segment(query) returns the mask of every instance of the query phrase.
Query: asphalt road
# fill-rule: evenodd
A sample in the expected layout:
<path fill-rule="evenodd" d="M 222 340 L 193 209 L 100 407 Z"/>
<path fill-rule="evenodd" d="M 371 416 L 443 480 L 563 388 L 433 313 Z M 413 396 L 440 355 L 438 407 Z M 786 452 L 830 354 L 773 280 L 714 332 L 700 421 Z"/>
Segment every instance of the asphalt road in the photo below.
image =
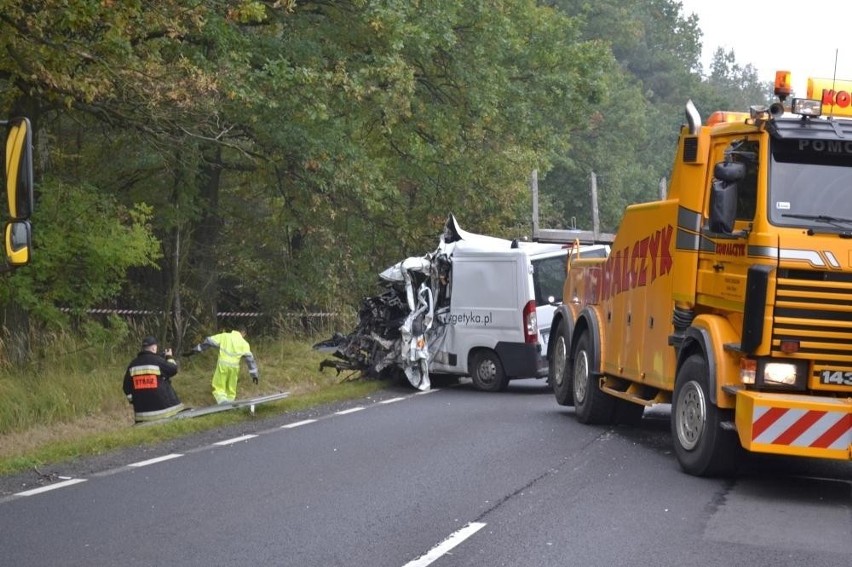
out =
<path fill-rule="evenodd" d="M 671 452 L 666 409 L 647 413 L 640 427 L 591 427 L 576 423 L 572 409 L 558 406 L 542 380 L 514 381 L 506 393 L 487 395 L 464 384 L 422 394 L 407 389 L 389 390 L 369 399 L 251 423 L 174 442 L 152 449 L 139 449 L 61 465 L 39 473 L 0 479 L 0 565 L 20 566 L 176 565 L 377 566 L 401 567 L 450 566 L 690 566 L 849 566 L 852 562 L 852 467 L 851 463 L 777 458 L 750 458 L 735 479 L 699 479 L 682 474 Z"/>

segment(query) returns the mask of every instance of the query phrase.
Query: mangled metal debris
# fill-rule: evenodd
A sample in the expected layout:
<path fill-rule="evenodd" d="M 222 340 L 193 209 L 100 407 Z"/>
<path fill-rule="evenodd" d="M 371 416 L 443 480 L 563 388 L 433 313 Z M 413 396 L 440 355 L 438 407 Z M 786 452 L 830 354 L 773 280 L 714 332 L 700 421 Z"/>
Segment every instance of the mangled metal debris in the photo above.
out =
<path fill-rule="evenodd" d="M 336 359 L 324 360 L 319 368 L 333 367 L 340 371 L 352 371 L 356 377 L 381 378 L 390 376 L 397 372 L 402 372 L 413 386 L 422 390 L 430 389 L 428 365 L 427 333 L 432 326 L 434 309 L 433 294 L 430 284 L 433 262 L 428 256 L 421 258 L 409 258 L 385 270 L 379 276 L 386 289 L 378 295 L 366 298 L 359 309 L 357 328 L 347 336 L 338 333 L 331 339 L 314 345 L 314 349 L 333 352 Z"/>

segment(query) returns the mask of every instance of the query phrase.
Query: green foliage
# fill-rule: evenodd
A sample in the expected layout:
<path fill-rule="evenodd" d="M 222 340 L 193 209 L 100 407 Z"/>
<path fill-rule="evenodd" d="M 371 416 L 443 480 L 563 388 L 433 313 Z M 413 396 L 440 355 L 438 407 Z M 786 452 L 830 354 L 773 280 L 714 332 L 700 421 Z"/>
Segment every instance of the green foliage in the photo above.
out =
<path fill-rule="evenodd" d="M 568 226 L 575 217 L 580 228 L 592 228 L 590 176 L 593 171 L 597 176 L 601 227 L 603 231 L 615 232 L 626 205 L 659 199 L 660 181 L 668 177 L 674 157 L 674 146 L 687 99 L 692 99 L 705 116 L 718 109 L 738 109 L 765 102 L 767 87 L 758 83 L 753 67 L 737 65 L 733 52 L 717 54 L 709 77 L 703 77 L 700 61 L 700 23 L 694 15 L 685 17 L 680 3 L 669 0 L 640 0 L 588 2 L 581 0 L 559 0 L 555 4 L 568 14 L 579 17 L 583 23 L 581 30 L 584 37 L 601 39 L 608 44 L 620 67 L 608 75 L 607 96 L 576 136 L 570 152 L 563 155 L 541 183 L 541 191 L 553 205 L 558 220 L 555 226 Z"/>
<path fill-rule="evenodd" d="M 45 182 L 40 185 L 40 199 L 32 221 L 38 228 L 34 236 L 35 253 L 32 264 L 25 270 L 17 270 L 0 290 L 5 302 L 13 301 L 45 321 L 61 322 L 64 318 L 57 309 L 63 307 L 75 312 L 98 305 L 114 297 L 125 283 L 128 267 L 154 265 L 159 253 L 157 243 L 150 231 L 151 208 L 141 203 L 129 208 L 117 204 L 112 196 L 101 194 L 92 187 L 85 185 L 69 185 L 58 182 Z"/>
<path fill-rule="evenodd" d="M 376 272 L 405 255 L 430 250 L 446 215 L 455 210 L 473 230 L 497 231 L 528 216 L 527 176 L 532 168 L 547 163 L 568 147 L 568 138 L 597 100 L 610 61 L 600 43 L 580 41 L 573 22 L 554 11 L 524 0 L 496 5 L 445 1 L 425 3 L 375 2 L 296 8 L 293 14 L 276 19 L 276 26 L 254 31 L 252 60 L 257 66 L 243 82 L 225 87 L 250 111 L 229 108 L 246 116 L 258 150 L 271 160 L 254 164 L 254 175 L 233 192 L 220 193 L 218 205 L 229 212 L 222 215 L 219 270 L 232 287 L 231 300 L 260 303 L 262 307 L 325 304 L 337 296 L 356 301 L 372 287 Z M 244 229 L 247 222 L 275 238 L 256 246 Z M 244 281 L 256 282 L 257 293 L 247 294 L 237 286 Z"/>
<path fill-rule="evenodd" d="M 733 50 L 725 51 L 721 48 L 717 48 L 711 63 L 710 73 L 702 87 L 702 91 L 695 96 L 695 103 L 704 116 L 708 116 L 716 110 L 747 111 L 750 106 L 762 104 L 768 105 L 773 102 L 773 85 L 769 83 L 762 83 L 754 66 L 750 64 L 740 65 L 737 61 Z"/>

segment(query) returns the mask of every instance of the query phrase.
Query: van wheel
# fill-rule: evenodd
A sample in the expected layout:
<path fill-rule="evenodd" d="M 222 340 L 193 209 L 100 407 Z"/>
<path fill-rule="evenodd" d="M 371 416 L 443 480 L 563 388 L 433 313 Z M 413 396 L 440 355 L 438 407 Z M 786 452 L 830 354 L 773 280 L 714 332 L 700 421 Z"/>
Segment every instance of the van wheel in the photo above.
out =
<path fill-rule="evenodd" d="M 600 390 L 594 366 L 596 359 L 590 343 L 588 332 L 583 332 L 579 338 L 574 353 L 574 360 L 572 381 L 575 412 L 577 418 L 581 423 L 590 424 L 608 424 L 612 423 L 615 406 L 615 399 Z"/>
<path fill-rule="evenodd" d="M 566 325 L 560 324 L 557 331 L 552 353 L 549 363 L 548 372 L 548 378 L 558 404 L 565 406 L 573 404 L 573 387 L 570 378 L 570 371 L 568 367 L 569 339 L 567 333 Z"/>
<path fill-rule="evenodd" d="M 721 429 L 721 423 L 726 417 L 725 412 L 714 406 L 709 397 L 709 382 L 707 365 L 702 355 L 694 354 L 687 358 L 677 373 L 672 403 L 671 426 L 675 454 L 681 467 L 686 473 L 698 476 L 710 476 L 731 474 L 736 470 L 737 462 L 741 450 L 736 433 Z"/>
<path fill-rule="evenodd" d="M 487 350 L 479 350 L 472 356 L 471 371 L 471 377 L 474 384 L 480 390 L 492 392 L 496 392 L 505 390 L 508 384 L 508 379 L 505 374 L 501 361 L 494 351 Z"/>

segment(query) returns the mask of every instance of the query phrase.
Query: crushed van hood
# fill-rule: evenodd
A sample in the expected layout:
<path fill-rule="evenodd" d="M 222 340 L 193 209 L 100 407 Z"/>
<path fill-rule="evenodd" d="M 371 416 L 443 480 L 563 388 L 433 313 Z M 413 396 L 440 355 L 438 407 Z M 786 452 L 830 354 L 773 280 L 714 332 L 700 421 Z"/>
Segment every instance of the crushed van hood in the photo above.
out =
<path fill-rule="evenodd" d="M 458 247 L 486 250 L 503 249 L 512 246 L 512 241 L 468 232 L 461 229 L 455 217 L 450 214 L 439 238 L 438 248 L 422 257 L 410 257 L 388 268 L 379 274 L 382 290 L 378 295 L 365 298 L 360 306 L 356 328 L 347 335 L 336 333 L 331 339 L 314 344 L 314 349 L 331 353 L 333 358 L 322 361 L 319 368 L 334 367 L 338 373 L 348 371 L 350 378 L 389 378 L 403 374 L 411 385 L 420 390 L 428 390 L 431 386 L 429 377 L 430 343 L 443 333 L 441 318 L 435 316 L 436 304 L 441 304 L 441 298 L 446 298 L 451 275 L 452 253 Z"/>

